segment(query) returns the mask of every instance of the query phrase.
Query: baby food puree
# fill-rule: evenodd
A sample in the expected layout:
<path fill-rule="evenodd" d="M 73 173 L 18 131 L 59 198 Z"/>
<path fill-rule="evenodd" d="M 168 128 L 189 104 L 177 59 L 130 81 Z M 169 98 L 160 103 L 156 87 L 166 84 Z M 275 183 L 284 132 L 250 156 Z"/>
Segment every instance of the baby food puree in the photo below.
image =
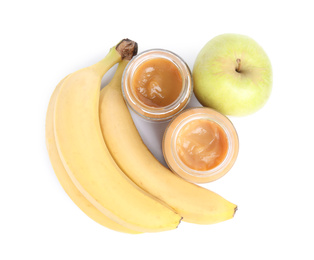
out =
<path fill-rule="evenodd" d="M 141 53 L 133 58 L 126 67 L 122 81 L 122 92 L 127 104 L 139 115 L 148 120 L 165 121 L 170 119 L 179 113 L 185 108 L 189 101 L 191 96 L 193 87 L 191 73 L 189 68 L 182 58 L 172 52 L 161 49 L 153 49 Z"/>
<path fill-rule="evenodd" d="M 215 167 L 221 163 L 225 159 L 228 149 L 228 140 L 226 134 L 222 128 L 216 123 L 209 120 L 203 119 L 199 119 L 186 123 L 179 132 L 176 142 L 176 147 L 178 155 L 184 164 L 193 169 L 201 171 L 206 171 L 211 169 Z"/>
<path fill-rule="evenodd" d="M 144 62 L 137 68 L 134 74 L 132 81 L 132 85 L 137 96 L 140 101 L 149 106 L 158 107 L 164 107 L 169 105 L 175 101 L 179 96 L 181 92 L 182 88 L 182 79 L 181 74 L 179 70 L 175 64 L 167 59 L 163 58 L 156 58 Z"/>
<path fill-rule="evenodd" d="M 174 172 L 188 181 L 198 183 L 204 183 L 213 181 L 218 179 L 225 175 L 232 167 L 237 157 L 239 146 L 237 133 L 232 123 L 227 117 L 212 109 L 203 107 L 197 108 L 190 108 L 179 114 L 169 123 L 164 134 L 162 146 L 164 157 L 169 167 Z"/>

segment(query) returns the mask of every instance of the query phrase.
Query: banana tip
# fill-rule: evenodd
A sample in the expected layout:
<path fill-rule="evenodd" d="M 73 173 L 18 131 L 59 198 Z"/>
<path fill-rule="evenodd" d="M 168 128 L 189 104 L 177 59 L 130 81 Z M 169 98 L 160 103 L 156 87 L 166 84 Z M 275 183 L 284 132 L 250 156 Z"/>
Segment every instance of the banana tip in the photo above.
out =
<path fill-rule="evenodd" d="M 235 216 L 237 209 L 238 211 L 238 206 L 235 206 L 234 210 L 233 217 Z"/>
<path fill-rule="evenodd" d="M 178 228 L 183 219 L 183 217 L 181 217 L 179 221 L 177 226 L 175 227 Z"/>

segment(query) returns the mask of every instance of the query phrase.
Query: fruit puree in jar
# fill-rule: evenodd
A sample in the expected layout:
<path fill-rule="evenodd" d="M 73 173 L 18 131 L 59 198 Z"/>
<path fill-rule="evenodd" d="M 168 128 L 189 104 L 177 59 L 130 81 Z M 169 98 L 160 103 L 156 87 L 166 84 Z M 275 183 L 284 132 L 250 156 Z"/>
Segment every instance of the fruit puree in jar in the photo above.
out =
<path fill-rule="evenodd" d="M 184 164 L 193 169 L 200 171 L 206 171 L 211 169 L 217 166 L 225 159 L 228 149 L 228 140 L 226 134 L 220 125 L 214 122 L 209 120 L 203 119 L 199 119 L 186 123 L 179 132 L 176 141 L 176 147 L 178 155 Z"/>
<path fill-rule="evenodd" d="M 163 49 L 151 49 L 143 52 L 133 58 L 128 64 L 124 72 L 122 80 L 122 91 L 125 101 L 132 110 L 145 119 L 156 121 L 165 121 L 171 119 L 185 108 L 189 101 L 193 91 L 193 84 L 190 70 L 184 60 L 174 53 Z"/>
<path fill-rule="evenodd" d="M 135 93 L 138 99 L 145 104 L 149 106 L 156 107 L 164 107 L 169 105 L 175 101 L 179 96 L 181 92 L 182 88 L 182 77 L 178 68 L 175 64 L 167 59 L 163 58 L 156 58 L 145 61 L 136 69 L 132 80 L 132 84 Z"/>
<path fill-rule="evenodd" d="M 165 131 L 163 137 L 162 148 L 164 157 L 167 164 L 172 171 L 183 178 L 191 182 L 200 183 L 210 182 L 218 179 L 225 175 L 232 167 L 236 160 L 238 153 L 239 145 L 237 133 L 232 123 L 227 117 L 212 109 L 204 107 L 186 109 L 171 120 Z"/>

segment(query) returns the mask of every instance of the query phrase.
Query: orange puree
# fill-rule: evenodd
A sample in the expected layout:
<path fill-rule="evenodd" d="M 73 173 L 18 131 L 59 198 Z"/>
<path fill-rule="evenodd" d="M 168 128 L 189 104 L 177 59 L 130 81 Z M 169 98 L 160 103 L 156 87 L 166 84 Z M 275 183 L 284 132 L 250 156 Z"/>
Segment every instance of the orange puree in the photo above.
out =
<path fill-rule="evenodd" d="M 220 164 L 225 158 L 227 154 L 228 148 L 228 141 L 226 133 L 220 125 L 212 121 L 204 119 L 198 119 L 189 122 L 185 124 L 179 132 L 177 137 L 176 144 L 177 153 L 182 162 L 186 165 L 192 169 L 200 171 L 207 171 L 214 168 Z"/>
<path fill-rule="evenodd" d="M 179 70 L 176 65 L 167 59 L 163 58 L 153 58 L 142 63 L 136 70 L 132 79 L 132 84 L 135 94 L 140 101 L 149 106 L 154 107 L 164 107 L 169 105 L 175 101 L 179 96 L 181 92 L 182 88 L 182 77 Z"/>

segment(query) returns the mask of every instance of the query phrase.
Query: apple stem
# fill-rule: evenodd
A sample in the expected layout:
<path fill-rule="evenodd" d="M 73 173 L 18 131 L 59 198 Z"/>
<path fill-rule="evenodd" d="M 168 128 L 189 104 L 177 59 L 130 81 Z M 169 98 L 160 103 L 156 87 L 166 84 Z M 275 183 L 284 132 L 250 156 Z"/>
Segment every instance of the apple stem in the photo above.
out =
<path fill-rule="evenodd" d="M 241 65 L 241 59 L 237 58 L 239 59 L 236 59 L 237 65 L 236 71 L 239 73 L 240 73 Z"/>

